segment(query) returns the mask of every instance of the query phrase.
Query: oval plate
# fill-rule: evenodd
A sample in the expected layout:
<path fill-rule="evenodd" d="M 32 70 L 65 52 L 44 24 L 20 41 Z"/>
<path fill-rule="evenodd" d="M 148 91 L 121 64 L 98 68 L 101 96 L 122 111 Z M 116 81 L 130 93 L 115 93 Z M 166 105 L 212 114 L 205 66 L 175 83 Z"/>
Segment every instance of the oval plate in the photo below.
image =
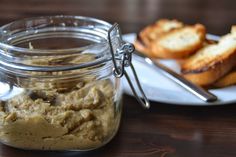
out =
<path fill-rule="evenodd" d="M 164 103 L 176 105 L 200 106 L 217 105 L 223 105 L 232 103 L 236 102 L 236 86 L 231 86 L 223 88 L 217 89 L 208 90 L 217 96 L 219 100 L 215 102 L 209 103 L 204 102 L 187 91 L 175 83 L 164 76 L 155 69 L 151 68 L 144 60 L 143 58 L 137 57 L 134 53 L 132 62 L 135 68 L 138 75 L 143 88 L 146 95 L 149 100 Z M 180 68 L 177 62 L 173 60 L 161 60 L 159 61 L 173 70 L 179 73 L 180 72 Z M 122 78 L 122 81 L 125 93 L 130 94 L 128 95 L 133 95 L 125 78 Z M 127 34 L 122 37 L 126 41 L 133 43 L 136 37 L 136 34 Z M 207 37 L 209 39 L 217 40 L 220 38 L 214 35 L 208 34 Z M 128 67 L 127 70 L 132 81 L 134 78 L 132 75 L 131 70 Z"/>

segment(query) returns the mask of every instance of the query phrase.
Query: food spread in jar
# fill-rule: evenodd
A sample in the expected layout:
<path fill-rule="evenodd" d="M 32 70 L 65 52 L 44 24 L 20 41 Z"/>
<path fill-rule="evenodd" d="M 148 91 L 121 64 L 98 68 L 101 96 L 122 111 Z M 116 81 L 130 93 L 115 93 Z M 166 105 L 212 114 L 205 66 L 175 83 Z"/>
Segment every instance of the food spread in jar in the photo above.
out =
<path fill-rule="evenodd" d="M 83 86 L 79 82 L 78 86 L 71 91 L 66 93 L 60 93 L 55 90 L 49 91 L 36 90 L 32 91 L 26 91 L 21 94 L 6 101 L 1 101 L 0 116 L 0 122 L 1 126 L 0 133 L 0 139 L 5 143 L 17 147 L 31 149 L 45 149 L 49 150 L 52 149 L 56 150 L 65 149 L 84 149 L 94 147 L 101 145 L 106 138 L 111 138 L 117 124 L 114 112 L 113 97 L 113 88 L 111 82 L 107 80 L 102 80 L 85 84 Z"/>
<path fill-rule="evenodd" d="M 25 88 L 22 93 L 9 99 L 0 102 L 0 140 L 4 143 L 15 147 L 29 149 L 58 150 L 89 149 L 98 147 L 104 144 L 104 142 L 110 140 L 117 129 L 119 121 L 119 117 L 115 112 L 114 95 L 115 93 L 113 83 L 108 79 L 99 80 L 94 78 L 84 79 L 80 78 L 79 81 L 74 81 L 72 86 L 62 82 L 52 86 L 48 89 L 44 89 L 43 84 L 49 86 L 50 83 L 44 82 L 39 84 L 35 84 L 33 88 Z"/>

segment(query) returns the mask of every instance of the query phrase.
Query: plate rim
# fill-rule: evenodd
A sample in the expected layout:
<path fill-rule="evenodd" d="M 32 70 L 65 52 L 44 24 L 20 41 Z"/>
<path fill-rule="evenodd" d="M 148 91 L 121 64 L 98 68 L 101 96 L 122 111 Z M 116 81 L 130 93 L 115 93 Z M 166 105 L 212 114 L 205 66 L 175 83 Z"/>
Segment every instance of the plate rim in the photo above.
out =
<path fill-rule="evenodd" d="M 148 99 L 152 102 L 157 102 L 166 104 L 170 105 L 187 106 L 214 106 L 229 105 L 236 102 L 236 97 L 235 100 L 224 101 L 208 102 L 202 102 L 204 101 L 197 103 L 199 102 L 185 102 L 181 101 L 180 104 L 178 101 L 174 101 L 172 98 L 173 101 L 169 101 L 166 99 L 165 101 L 161 100 L 160 102 L 160 100 L 156 100 L 151 98 Z M 125 41 L 126 41 L 126 39 L 131 37 L 134 38 L 138 35 L 135 33 L 127 33 L 129 34 L 125 34 L 122 36 Z M 212 34 L 207 34 L 207 38 L 213 40 L 219 40 L 220 37 L 216 35 Z M 125 90 L 125 93 L 129 95 L 133 96 L 132 92 L 129 90 Z M 212 89 L 208 90 L 212 92 Z M 135 54 L 133 54 L 134 56 L 135 56 Z M 216 90 L 218 89 L 213 89 Z M 128 42 L 130 42 L 129 40 Z M 132 57 L 134 58 L 136 57 L 134 57 Z M 138 62 L 140 62 L 139 60 Z"/>

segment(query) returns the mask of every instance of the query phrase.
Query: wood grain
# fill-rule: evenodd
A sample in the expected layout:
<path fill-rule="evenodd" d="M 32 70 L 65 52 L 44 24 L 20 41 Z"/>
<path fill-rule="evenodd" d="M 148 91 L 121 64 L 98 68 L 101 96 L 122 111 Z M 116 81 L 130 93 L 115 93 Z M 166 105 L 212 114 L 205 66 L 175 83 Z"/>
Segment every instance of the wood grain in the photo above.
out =
<path fill-rule="evenodd" d="M 190 24 L 198 22 L 206 25 L 209 32 L 215 34 L 224 34 L 229 31 L 230 27 L 236 19 L 235 0 L 220 0 L 216 2 L 215 0 L 150 0 L 97 0 L 96 2 L 93 0 L 53 0 L 1 0 L 0 11 L 1 9 L 0 20 L 0 24 L 4 24 L 14 20 L 26 17 L 49 15 L 56 15 L 60 14 L 71 15 L 77 15 L 90 16 L 106 20 L 110 22 L 119 22 L 124 33 L 132 32 L 136 32 L 146 25 L 160 18 L 176 18 Z"/>
<path fill-rule="evenodd" d="M 0 157 L 42 157 L 40 156 L 48 157 L 74 157 L 79 155 L 83 156 L 100 157 L 120 156 L 125 157 L 129 157 L 133 156 L 138 157 L 157 157 L 161 156 L 172 157 L 206 157 L 210 156 L 219 157 L 229 157 L 236 156 L 236 120 L 234 111 L 236 110 L 236 106 L 234 104 L 225 106 L 211 107 L 198 107 L 176 106 L 166 104 L 152 103 L 151 110 L 145 110 L 136 102 L 134 98 L 125 95 L 122 121 L 119 132 L 111 142 L 105 146 L 97 150 L 90 152 L 52 152 L 23 150 L 17 149 L 2 145 L 0 145 Z"/>

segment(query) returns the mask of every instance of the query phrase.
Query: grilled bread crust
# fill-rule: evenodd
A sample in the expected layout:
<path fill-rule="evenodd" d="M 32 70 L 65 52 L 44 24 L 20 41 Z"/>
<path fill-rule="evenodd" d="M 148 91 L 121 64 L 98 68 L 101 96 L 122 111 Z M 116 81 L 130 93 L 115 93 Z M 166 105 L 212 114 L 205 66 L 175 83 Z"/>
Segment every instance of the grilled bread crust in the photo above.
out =
<path fill-rule="evenodd" d="M 186 26 L 172 30 L 165 34 L 161 36 L 151 44 L 151 51 L 154 56 L 160 58 L 166 58 L 179 59 L 187 57 L 191 55 L 197 51 L 195 50 L 197 50 L 202 47 L 205 40 L 205 36 L 206 32 L 204 26 L 200 24 L 195 24 L 197 25 L 190 26 Z"/>
<path fill-rule="evenodd" d="M 204 47 L 199 50 L 195 54 L 185 61 L 186 62 L 182 64 L 182 72 L 183 76 L 192 82 L 198 85 L 204 86 L 208 86 L 211 85 L 220 78 L 226 74 L 234 67 L 236 59 L 236 35 L 235 33 L 231 33 L 222 37 L 217 44 L 211 44 Z"/>
<path fill-rule="evenodd" d="M 235 70 L 233 71 L 232 71 L 223 77 L 219 79 L 219 80 L 215 82 L 213 86 L 219 88 L 220 88 L 236 84 L 236 70 Z"/>
<path fill-rule="evenodd" d="M 181 22 L 176 20 L 162 19 L 157 21 L 153 24 L 149 25 L 142 30 L 138 35 L 134 43 L 135 48 L 140 52 L 141 52 L 150 57 L 155 57 L 154 53 L 153 55 L 150 48 L 150 47 L 154 41 L 158 39 L 158 38 L 172 30 L 176 29 L 177 28 L 181 28 L 185 25 Z"/>

